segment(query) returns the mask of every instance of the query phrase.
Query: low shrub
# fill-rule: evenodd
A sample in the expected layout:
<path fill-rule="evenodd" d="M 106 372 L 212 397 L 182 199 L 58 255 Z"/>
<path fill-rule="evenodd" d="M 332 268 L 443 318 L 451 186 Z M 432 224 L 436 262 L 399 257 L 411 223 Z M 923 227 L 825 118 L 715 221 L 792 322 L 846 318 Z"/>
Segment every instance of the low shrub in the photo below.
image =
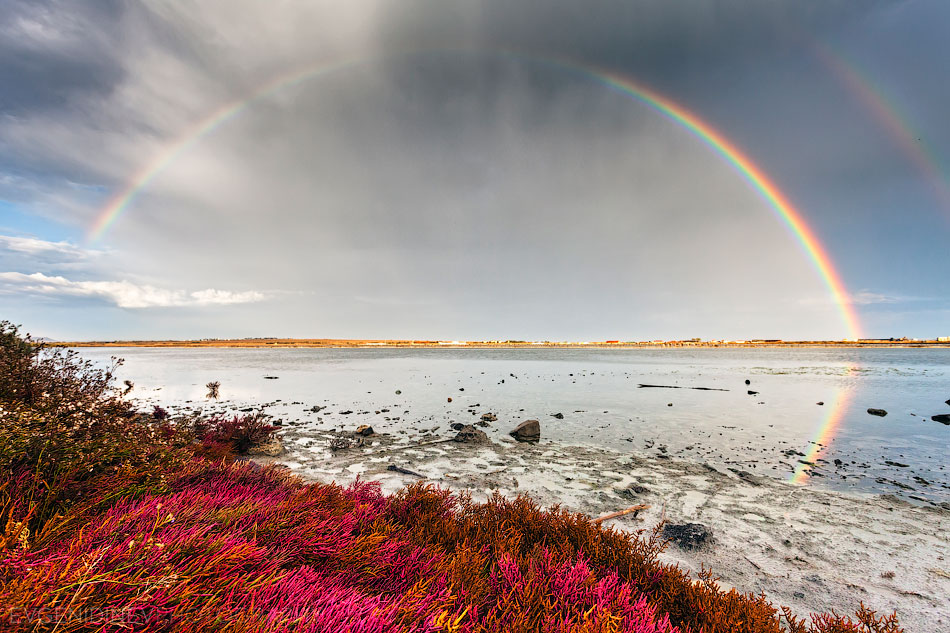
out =
<path fill-rule="evenodd" d="M 267 418 L 261 414 L 251 414 L 247 415 L 236 415 L 232 417 L 218 417 L 210 419 L 202 428 L 201 440 L 205 444 L 211 446 L 223 446 L 238 454 L 246 453 L 249 448 L 268 439 L 277 428 L 267 423 Z"/>

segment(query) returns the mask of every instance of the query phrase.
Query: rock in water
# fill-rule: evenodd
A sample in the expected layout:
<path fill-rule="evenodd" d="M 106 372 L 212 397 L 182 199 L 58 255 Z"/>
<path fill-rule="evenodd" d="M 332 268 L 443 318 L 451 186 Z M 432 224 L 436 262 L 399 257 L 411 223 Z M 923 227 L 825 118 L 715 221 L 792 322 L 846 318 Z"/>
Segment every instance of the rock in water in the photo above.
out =
<path fill-rule="evenodd" d="M 940 414 L 932 416 L 932 420 L 946 425 L 950 425 L 950 414 Z"/>
<path fill-rule="evenodd" d="M 551 414 L 551 417 L 553 417 L 557 419 L 564 419 L 564 415 L 562 413 L 558 412 L 559 413 Z"/>
<path fill-rule="evenodd" d="M 882 409 L 870 408 L 867 409 L 867 413 L 876 416 L 883 417 L 887 415 L 887 411 Z"/>
<path fill-rule="evenodd" d="M 481 420 L 485 421 L 492 422 L 497 420 L 497 416 L 491 413 L 486 413 L 481 416 Z"/>
<path fill-rule="evenodd" d="M 540 424 L 538 420 L 526 420 L 517 426 L 514 430 L 510 432 L 510 435 L 520 442 L 526 442 L 537 443 L 540 439 Z"/>
<path fill-rule="evenodd" d="M 664 526 L 662 533 L 663 537 L 670 540 L 683 549 L 691 550 L 699 548 L 703 546 L 712 538 L 712 534 L 711 530 L 702 524 L 690 523 L 684 524 L 668 524 Z"/>
<path fill-rule="evenodd" d="M 457 434 L 453 439 L 455 442 L 464 443 L 474 443 L 478 444 L 485 443 L 489 441 L 487 434 L 483 431 L 477 429 L 472 425 L 462 425 Z"/>
<path fill-rule="evenodd" d="M 373 435 L 374 431 L 372 427 L 364 424 L 359 426 L 356 430 L 356 434 L 364 437 Z"/>

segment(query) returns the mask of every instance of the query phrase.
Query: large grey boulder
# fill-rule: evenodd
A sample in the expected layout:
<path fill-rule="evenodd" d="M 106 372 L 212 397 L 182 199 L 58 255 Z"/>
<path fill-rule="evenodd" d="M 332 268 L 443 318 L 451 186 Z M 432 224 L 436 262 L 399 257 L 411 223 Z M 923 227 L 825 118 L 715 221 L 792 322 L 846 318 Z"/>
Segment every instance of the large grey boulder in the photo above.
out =
<path fill-rule="evenodd" d="M 517 426 L 514 430 L 510 432 L 510 435 L 520 442 L 538 443 L 540 439 L 540 424 L 538 420 L 525 420 Z"/>

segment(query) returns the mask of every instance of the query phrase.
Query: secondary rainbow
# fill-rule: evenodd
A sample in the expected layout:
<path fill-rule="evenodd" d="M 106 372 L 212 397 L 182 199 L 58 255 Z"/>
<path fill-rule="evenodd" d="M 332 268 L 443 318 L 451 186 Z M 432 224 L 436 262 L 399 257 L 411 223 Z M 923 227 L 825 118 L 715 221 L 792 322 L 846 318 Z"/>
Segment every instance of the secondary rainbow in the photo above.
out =
<path fill-rule="evenodd" d="M 887 133 L 892 141 L 913 164 L 930 185 L 944 210 L 950 212 L 950 186 L 937 158 L 920 133 L 914 131 L 906 116 L 901 113 L 899 109 L 869 77 L 854 62 L 825 44 L 815 43 L 814 50 L 816 56 Z"/>
<path fill-rule="evenodd" d="M 638 101 L 689 131 L 728 162 L 763 198 L 792 232 L 828 288 L 838 309 L 849 336 L 856 339 L 860 337 L 859 321 L 840 278 L 826 252 L 804 219 L 774 182 L 733 143 L 707 123 L 681 105 L 629 77 L 609 71 L 564 60 L 536 57 L 506 50 L 495 54 L 579 74 L 606 85 Z M 307 67 L 280 76 L 264 84 L 250 94 L 223 106 L 195 124 L 151 162 L 146 164 L 102 209 L 89 233 L 89 242 L 95 242 L 117 220 L 137 194 L 181 154 L 225 122 L 236 116 L 256 100 L 304 81 L 367 63 L 373 59 L 359 59 Z M 431 53 L 471 53 L 465 50 L 440 50 L 436 51 L 412 51 L 412 55 Z"/>

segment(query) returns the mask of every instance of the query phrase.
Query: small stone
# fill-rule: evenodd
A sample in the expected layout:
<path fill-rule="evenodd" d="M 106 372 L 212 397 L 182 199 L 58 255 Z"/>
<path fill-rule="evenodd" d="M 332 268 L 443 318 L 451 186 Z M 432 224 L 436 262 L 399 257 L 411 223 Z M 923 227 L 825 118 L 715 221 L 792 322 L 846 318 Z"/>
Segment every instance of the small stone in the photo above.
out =
<path fill-rule="evenodd" d="M 447 400 L 448 403 L 450 403 L 454 400 L 450 397 L 448 397 Z"/>
<path fill-rule="evenodd" d="M 457 434 L 453 440 L 460 443 L 478 443 L 476 444 L 487 443 L 489 440 L 487 434 L 471 425 L 462 425 Z"/>
<path fill-rule="evenodd" d="M 751 390 L 748 390 L 747 393 L 749 395 L 758 395 L 759 392 Z"/>
<path fill-rule="evenodd" d="M 710 529 L 702 524 L 692 523 L 687 523 L 683 524 L 666 524 L 663 528 L 662 533 L 663 537 L 670 540 L 682 549 L 692 550 L 702 547 L 712 539 L 712 533 Z"/>
<path fill-rule="evenodd" d="M 950 425 L 950 414 L 939 414 L 935 415 L 930 418 L 934 421 L 941 423 L 945 425 Z"/>
<path fill-rule="evenodd" d="M 750 385 L 751 383 L 752 382 L 748 379 L 746 379 L 745 382 L 746 385 Z"/>
<path fill-rule="evenodd" d="M 819 406 L 823 406 L 824 404 L 824 402 L 822 401 L 820 401 L 816 403 Z"/>
<path fill-rule="evenodd" d="M 558 412 L 559 413 L 552 414 L 551 417 L 553 417 L 557 419 L 564 419 L 564 415 L 562 413 Z"/>
<path fill-rule="evenodd" d="M 395 395 L 401 395 L 402 391 L 401 393 L 401 390 L 396 389 L 398 390 L 395 390 Z"/>
<path fill-rule="evenodd" d="M 887 415 L 887 411 L 882 409 L 868 408 L 867 411 L 868 414 L 880 417 L 883 417 Z"/>
<path fill-rule="evenodd" d="M 490 413 L 486 413 L 481 416 L 481 420 L 489 422 L 497 421 L 497 416 L 494 414 Z"/>

